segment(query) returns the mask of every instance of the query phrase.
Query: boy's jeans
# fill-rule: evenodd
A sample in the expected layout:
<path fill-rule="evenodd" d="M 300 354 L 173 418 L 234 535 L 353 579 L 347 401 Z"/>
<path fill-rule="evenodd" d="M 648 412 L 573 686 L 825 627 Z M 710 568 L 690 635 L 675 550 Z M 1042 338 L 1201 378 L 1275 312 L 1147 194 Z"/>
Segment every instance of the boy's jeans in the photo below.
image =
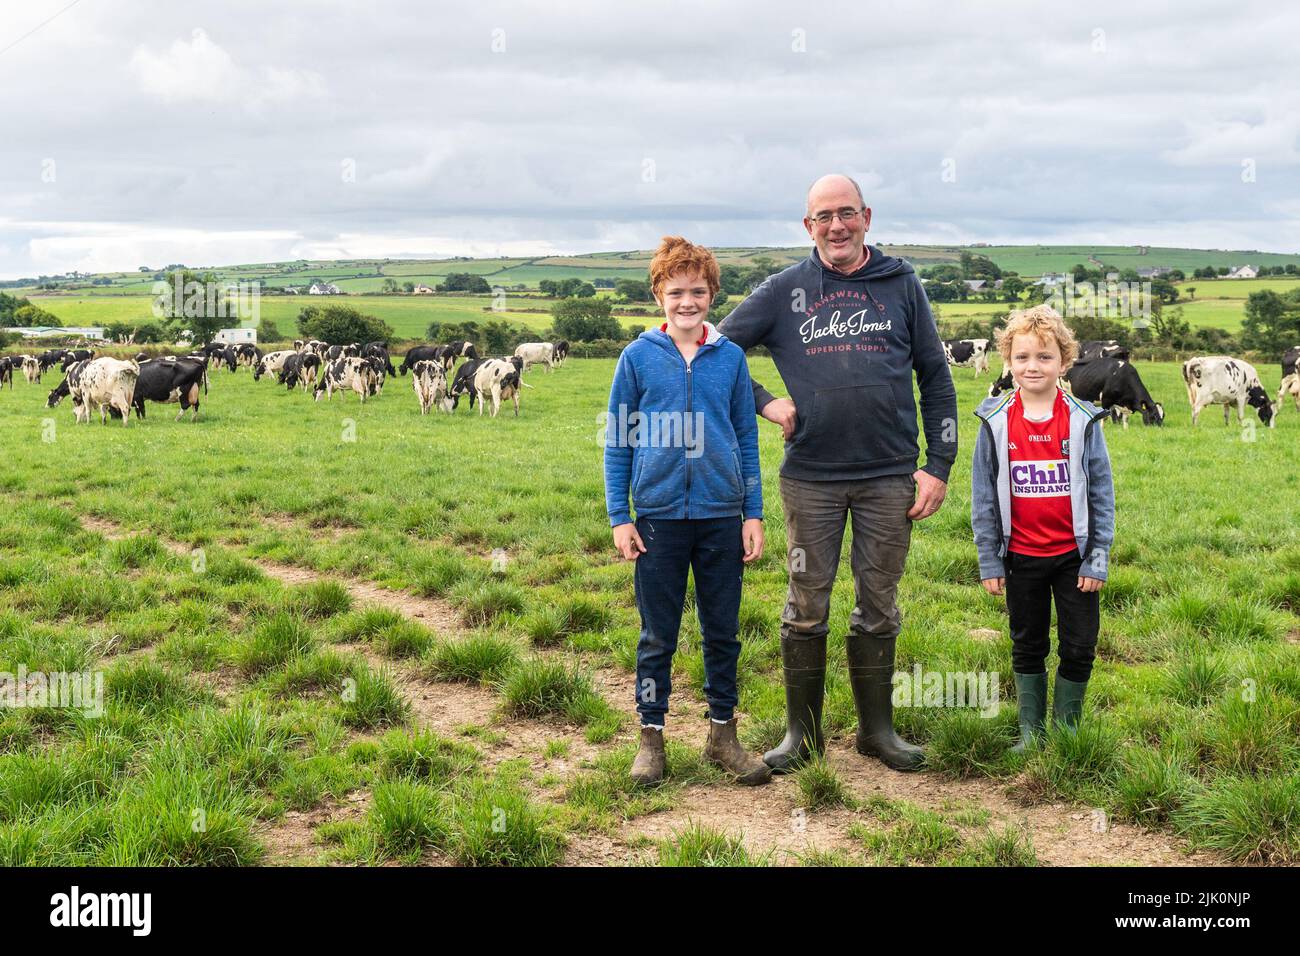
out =
<path fill-rule="evenodd" d="M 1099 632 L 1099 592 L 1084 593 L 1076 587 L 1082 560 L 1076 548 L 1062 555 L 1051 557 L 1037 557 L 1008 552 L 1005 561 L 1006 598 L 1010 621 L 1013 671 L 1022 674 L 1043 674 L 1048 653 L 1052 602 L 1055 597 L 1058 624 L 1058 671 L 1062 677 L 1075 682 L 1086 682 L 1090 678 Z"/>
<path fill-rule="evenodd" d="M 671 688 L 672 657 L 677 645 L 685 598 L 688 570 L 694 573 L 697 612 L 702 630 L 706 697 L 711 718 L 721 721 L 731 720 L 737 702 L 736 667 L 741 647 L 737 636 L 743 565 L 742 518 L 738 516 L 712 519 L 668 520 L 640 517 L 634 524 L 647 550 L 636 559 L 634 577 L 636 599 L 643 626 L 637 650 L 636 683 L 636 705 L 642 724 L 664 725 Z"/>

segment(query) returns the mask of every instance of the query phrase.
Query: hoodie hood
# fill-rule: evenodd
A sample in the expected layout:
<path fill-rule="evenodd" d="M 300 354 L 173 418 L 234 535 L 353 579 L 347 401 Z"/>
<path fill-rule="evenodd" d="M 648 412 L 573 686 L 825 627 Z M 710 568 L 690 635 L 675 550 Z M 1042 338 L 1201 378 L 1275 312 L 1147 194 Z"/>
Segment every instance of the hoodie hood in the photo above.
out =
<path fill-rule="evenodd" d="M 668 333 L 657 327 L 642 332 L 638 338 L 650 340 L 662 348 L 672 349 L 676 353 L 676 344 Z M 703 324 L 705 331 L 705 339 L 701 347 L 718 345 L 728 340 L 712 323 L 705 320 Z"/>
<path fill-rule="evenodd" d="M 868 244 L 866 247 L 869 253 L 867 261 L 858 269 L 848 274 L 838 272 L 823 262 L 816 247 L 811 250 L 808 260 L 818 277 L 818 299 L 825 298 L 826 286 L 831 283 L 847 284 L 852 283 L 860 283 L 871 299 L 876 301 L 867 283 L 873 280 L 914 273 L 914 269 L 906 260 L 885 254 L 877 247 Z"/>

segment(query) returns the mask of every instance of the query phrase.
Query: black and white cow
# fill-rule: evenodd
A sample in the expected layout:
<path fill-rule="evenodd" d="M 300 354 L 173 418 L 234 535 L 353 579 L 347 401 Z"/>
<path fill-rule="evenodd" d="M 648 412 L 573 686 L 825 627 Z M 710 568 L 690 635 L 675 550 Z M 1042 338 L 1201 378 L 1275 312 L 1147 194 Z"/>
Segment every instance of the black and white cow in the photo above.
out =
<path fill-rule="evenodd" d="M 1210 404 L 1222 404 L 1224 408 L 1225 425 L 1229 424 L 1229 407 L 1236 404 L 1240 424 L 1245 420 L 1244 409 L 1248 404 L 1256 409 L 1261 421 L 1269 427 L 1275 427 L 1278 406 L 1270 403 L 1253 366 L 1240 359 L 1225 356 L 1194 357 L 1183 363 L 1183 376 L 1188 389 L 1188 395 L 1192 410 L 1192 423 L 1196 426 L 1200 411 Z"/>
<path fill-rule="evenodd" d="M 959 339 L 943 340 L 943 347 L 949 366 L 958 367 L 973 367 L 977 377 L 982 372 L 987 372 L 989 368 L 988 361 L 989 340 L 985 338 L 978 339 Z"/>
<path fill-rule="evenodd" d="M 1130 360 L 1130 349 L 1120 344 L 1117 340 L 1088 340 L 1079 344 L 1078 354 L 1074 364 L 1079 365 L 1103 358 L 1110 358 Z"/>
<path fill-rule="evenodd" d="M 205 371 L 204 365 L 187 358 L 169 357 L 141 361 L 132 401 L 138 418 L 145 419 L 145 401 L 167 404 L 178 403 L 180 408 L 175 420 L 179 421 L 187 410 L 192 410 L 192 421 L 197 419 L 200 402 L 200 391 Z"/>
<path fill-rule="evenodd" d="M 21 365 L 26 381 L 30 384 L 39 384 L 41 380 L 42 369 L 37 358 L 30 355 L 17 356 L 21 361 Z"/>
<path fill-rule="evenodd" d="M 330 401 L 334 391 L 350 389 L 356 392 L 361 403 L 365 402 L 367 395 L 373 394 L 375 373 L 373 366 L 366 360 L 356 356 L 349 356 L 340 358 L 324 367 L 315 388 L 315 400 L 319 401 L 323 394 Z"/>
<path fill-rule="evenodd" d="M 14 371 L 13 357 L 9 356 L 2 356 L 0 359 L 0 388 L 7 382 L 12 390 L 13 387 L 13 369 Z"/>
<path fill-rule="evenodd" d="M 497 417 L 502 399 L 509 399 L 513 401 L 515 417 L 519 415 L 519 403 L 521 388 L 521 368 L 516 355 L 516 361 L 500 359 L 488 359 L 483 361 L 474 373 L 473 386 L 479 401 L 479 413 L 481 417 L 486 406 L 491 402 L 491 417 Z"/>
<path fill-rule="evenodd" d="M 261 376 L 280 372 L 289 357 L 299 353 L 293 350 L 278 350 L 265 354 L 254 368 L 253 377 L 255 381 L 260 380 Z"/>
<path fill-rule="evenodd" d="M 109 408 L 115 409 L 123 418 L 124 427 L 128 422 L 140 366 L 134 362 L 105 357 L 69 363 L 63 382 L 47 398 L 47 407 L 55 407 L 64 396 L 71 396 L 76 422 L 89 422 L 92 408 L 98 408 L 101 414 L 101 424 L 106 423 Z"/>
<path fill-rule="evenodd" d="M 370 365 L 374 373 L 370 393 L 372 396 L 381 392 L 386 379 L 386 369 L 384 360 L 380 357 L 375 355 L 361 357 Z"/>
<path fill-rule="evenodd" d="M 522 343 L 514 350 L 514 356 L 523 360 L 523 366 L 520 372 L 526 372 L 533 364 L 541 364 L 546 366 L 548 373 L 552 371 L 555 363 L 555 347 L 553 343 L 547 342 L 538 342 L 536 343 Z"/>
<path fill-rule="evenodd" d="M 1300 344 L 1288 349 L 1283 355 L 1281 362 L 1282 379 L 1278 395 L 1277 403 L 1279 410 L 1284 397 L 1289 394 L 1293 397 L 1296 408 L 1300 412 L 1300 370 L 1296 367 L 1300 361 Z"/>
<path fill-rule="evenodd" d="M 558 365 L 563 365 L 568 356 L 570 348 L 570 343 L 566 340 L 561 340 L 555 343 L 555 363 Z"/>
<path fill-rule="evenodd" d="M 442 346 L 436 345 L 422 345 L 411 348 L 405 356 L 399 370 L 400 375 L 404 375 L 413 368 L 418 362 L 428 360 L 441 362 Z"/>
<path fill-rule="evenodd" d="M 449 389 L 445 370 L 439 361 L 428 360 L 418 361 L 412 370 L 413 387 L 421 408 L 421 415 L 428 414 L 430 408 L 436 406 L 443 412 L 451 413 L 454 406 Z"/>
<path fill-rule="evenodd" d="M 383 365 L 383 371 L 386 376 L 396 376 L 397 372 L 392 365 L 387 342 L 371 342 L 365 344 L 360 351 L 361 357 L 368 358 L 374 357 L 380 359 Z"/>
<path fill-rule="evenodd" d="M 67 353 L 66 349 L 52 349 L 40 354 L 37 358 L 42 373 L 57 365 L 61 365 L 64 358 Z"/>
<path fill-rule="evenodd" d="M 62 370 L 66 373 L 71 364 L 75 362 L 88 360 L 94 357 L 94 351 L 89 349 L 74 349 L 72 350 L 64 350 L 60 362 Z"/>
<path fill-rule="evenodd" d="M 1163 425 L 1164 407 L 1153 399 L 1131 362 L 1116 358 L 1099 358 L 1085 363 L 1072 365 L 1065 375 L 1075 396 L 1095 404 L 1111 412 L 1112 420 L 1120 420 L 1126 429 L 1130 415 L 1140 412 L 1144 425 Z"/>
<path fill-rule="evenodd" d="M 452 382 L 450 392 L 453 402 L 453 410 L 458 407 L 460 397 L 464 395 L 468 396 L 471 410 L 477 398 L 477 394 L 474 388 L 474 376 L 484 360 L 468 360 L 458 368 Z"/>
<path fill-rule="evenodd" d="M 261 359 L 263 355 L 262 351 L 255 345 L 248 343 L 242 343 L 235 347 L 237 359 L 239 365 L 254 368 Z"/>

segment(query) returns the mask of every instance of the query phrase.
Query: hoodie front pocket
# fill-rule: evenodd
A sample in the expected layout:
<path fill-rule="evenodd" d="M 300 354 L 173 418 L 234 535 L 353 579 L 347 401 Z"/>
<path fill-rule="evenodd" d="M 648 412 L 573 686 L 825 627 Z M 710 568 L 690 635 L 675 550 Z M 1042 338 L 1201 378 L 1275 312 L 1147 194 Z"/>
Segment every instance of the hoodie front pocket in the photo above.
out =
<path fill-rule="evenodd" d="M 732 447 L 731 451 L 732 471 L 733 485 L 737 495 L 743 497 L 744 489 L 744 483 L 742 466 L 738 449 Z"/>
<path fill-rule="evenodd" d="M 816 390 L 814 397 L 812 413 L 795 437 L 792 449 L 803 459 L 836 463 L 868 465 L 906 459 L 916 454 L 907 435 L 902 433 L 898 408 L 892 388 L 887 385 L 845 386 Z"/>

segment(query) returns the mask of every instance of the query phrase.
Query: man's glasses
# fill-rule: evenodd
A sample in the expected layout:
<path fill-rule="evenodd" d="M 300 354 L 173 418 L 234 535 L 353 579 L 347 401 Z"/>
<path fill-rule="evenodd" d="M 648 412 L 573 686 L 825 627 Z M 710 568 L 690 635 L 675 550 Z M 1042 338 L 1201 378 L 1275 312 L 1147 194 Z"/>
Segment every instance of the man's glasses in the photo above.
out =
<path fill-rule="evenodd" d="M 833 212 L 827 211 L 821 212 L 814 216 L 810 217 L 812 221 L 822 226 L 829 225 L 836 216 L 845 226 L 851 226 L 857 222 L 865 208 L 856 208 L 846 207 Z"/>

